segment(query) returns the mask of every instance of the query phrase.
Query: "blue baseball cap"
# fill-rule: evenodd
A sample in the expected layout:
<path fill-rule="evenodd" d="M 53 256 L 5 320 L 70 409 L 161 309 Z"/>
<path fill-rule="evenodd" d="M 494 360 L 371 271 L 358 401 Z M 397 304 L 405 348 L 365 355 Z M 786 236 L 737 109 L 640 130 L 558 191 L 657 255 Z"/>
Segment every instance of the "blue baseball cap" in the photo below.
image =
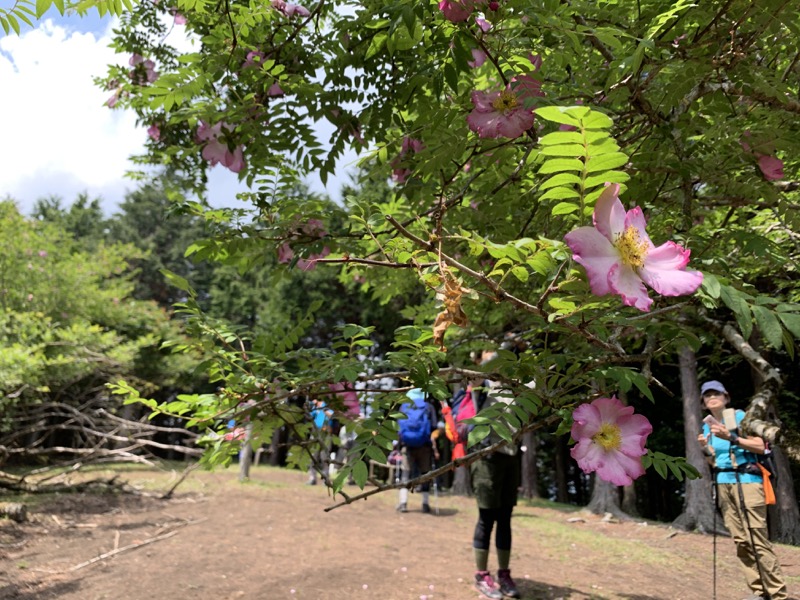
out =
<path fill-rule="evenodd" d="M 700 393 L 701 397 L 708 391 L 713 390 L 721 392 L 727 395 L 727 390 L 721 382 L 714 380 L 703 383 L 700 389 Z"/>

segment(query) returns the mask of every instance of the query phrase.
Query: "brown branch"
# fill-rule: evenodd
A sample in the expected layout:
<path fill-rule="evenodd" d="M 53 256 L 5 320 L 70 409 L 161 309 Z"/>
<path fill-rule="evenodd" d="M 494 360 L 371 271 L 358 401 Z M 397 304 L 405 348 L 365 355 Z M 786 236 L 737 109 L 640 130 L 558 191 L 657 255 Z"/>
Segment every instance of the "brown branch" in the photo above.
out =
<path fill-rule="evenodd" d="M 493 280 L 461 263 L 449 255 L 442 253 L 441 260 L 445 263 L 474 278 L 492 291 L 495 302 L 507 301 L 513 305 L 544 320 L 548 319 L 547 314 L 539 307 L 514 296 L 506 291 L 503 287 Z M 615 354 L 625 354 L 624 350 L 620 346 L 607 343 L 582 327 L 573 325 L 560 319 L 559 324 L 563 327 L 582 336 L 592 344 Z M 438 249 L 433 243 L 422 239 L 409 231 L 390 215 L 386 215 L 386 219 L 403 235 L 431 253 L 437 253 Z"/>
<path fill-rule="evenodd" d="M 406 482 L 398 482 L 393 484 L 379 485 L 374 489 L 352 496 L 340 491 L 339 493 L 344 499 L 343 501 L 325 508 L 324 512 L 329 512 L 335 509 L 386 491 L 403 488 L 411 489 L 459 467 L 467 466 L 481 458 L 489 455 L 506 446 L 517 443 L 525 433 L 541 429 L 554 424 L 562 419 L 560 415 L 552 415 L 540 421 L 519 428 L 512 438 L 511 442 L 504 440 L 499 441 L 479 450 L 470 453 L 463 457 L 450 462 L 438 468 Z"/>

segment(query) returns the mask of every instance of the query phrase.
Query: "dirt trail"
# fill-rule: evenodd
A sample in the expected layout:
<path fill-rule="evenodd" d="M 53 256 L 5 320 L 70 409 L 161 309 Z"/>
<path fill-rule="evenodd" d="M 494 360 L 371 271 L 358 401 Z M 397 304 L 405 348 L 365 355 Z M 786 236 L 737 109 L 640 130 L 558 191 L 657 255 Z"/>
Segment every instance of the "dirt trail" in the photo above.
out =
<path fill-rule="evenodd" d="M 0 600 L 230 600 L 234 599 L 289 600 L 469 600 L 480 597 L 471 587 L 472 565 L 471 537 L 476 513 L 473 499 L 440 496 L 438 516 L 420 513 L 420 496 L 410 497 L 410 513 L 394 512 L 395 494 L 384 494 L 327 513 L 322 509 L 333 504 L 324 487 L 305 485 L 305 475 L 296 471 L 257 467 L 249 484 L 237 484 L 235 470 L 192 474 L 172 501 L 126 496 L 60 496 L 32 510 L 29 523 L 0 522 Z M 712 538 L 705 536 L 680 533 L 666 527 L 642 522 L 613 523 L 583 512 L 521 504 L 514 512 L 512 571 L 526 600 L 703 600 L 712 598 Z M 748 594 L 735 563 L 732 541 L 718 539 L 717 590 L 718 600 L 735 600 Z M 779 545 L 777 550 L 792 593 L 800 592 L 800 548 Z M 167 475 L 152 472 L 130 472 L 126 479 L 167 488 Z M 493 551 L 489 566 L 496 568 Z"/>

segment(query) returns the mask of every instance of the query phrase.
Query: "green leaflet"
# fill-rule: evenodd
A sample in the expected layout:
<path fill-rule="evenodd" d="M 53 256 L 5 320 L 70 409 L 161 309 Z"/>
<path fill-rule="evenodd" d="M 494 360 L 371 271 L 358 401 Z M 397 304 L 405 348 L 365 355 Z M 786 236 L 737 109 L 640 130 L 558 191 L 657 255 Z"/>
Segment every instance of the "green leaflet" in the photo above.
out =
<path fill-rule="evenodd" d="M 539 169 L 539 176 L 553 175 L 539 184 L 540 201 L 553 200 L 574 200 L 556 204 L 550 211 L 554 216 L 578 213 L 580 219 L 591 214 L 590 203 L 599 195 L 606 183 L 623 183 L 629 180 L 628 174 L 614 169 L 628 163 L 628 156 L 620 151 L 619 146 L 609 133 L 614 121 L 603 113 L 583 106 L 567 107 L 544 107 L 537 110 L 537 115 L 543 119 L 564 125 L 570 125 L 574 130 L 551 132 L 541 137 L 539 155 L 545 158 Z"/>

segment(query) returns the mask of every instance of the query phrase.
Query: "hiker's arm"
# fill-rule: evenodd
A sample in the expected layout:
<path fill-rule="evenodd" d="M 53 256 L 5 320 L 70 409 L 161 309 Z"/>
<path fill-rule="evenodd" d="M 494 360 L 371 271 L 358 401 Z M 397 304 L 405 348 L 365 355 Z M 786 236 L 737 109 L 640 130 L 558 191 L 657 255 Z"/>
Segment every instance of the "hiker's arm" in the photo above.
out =
<path fill-rule="evenodd" d="M 736 445 L 747 451 L 757 454 L 764 454 L 765 450 L 765 444 L 763 438 L 756 436 L 748 437 L 743 435 L 739 435 L 736 431 L 730 431 L 722 424 L 711 424 L 710 429 L 712 434 L 720 438 L 731 442 L 731 444 Z"/>

